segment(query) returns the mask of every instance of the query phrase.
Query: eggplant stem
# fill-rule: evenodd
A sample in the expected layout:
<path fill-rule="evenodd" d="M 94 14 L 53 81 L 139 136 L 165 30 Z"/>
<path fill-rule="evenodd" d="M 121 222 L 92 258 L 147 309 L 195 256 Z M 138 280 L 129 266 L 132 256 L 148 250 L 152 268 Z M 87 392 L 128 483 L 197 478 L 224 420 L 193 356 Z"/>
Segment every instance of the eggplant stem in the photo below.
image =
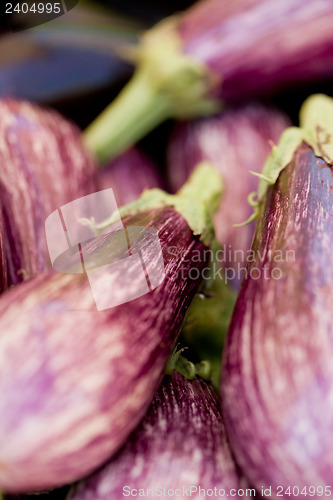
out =
<path fill-rule="evenodd" d="M 142 137 L 165 120 L 168 116 L 168 100 L 164 95 L 154 89 L 149 81 L 147 72 L 143 70 L 137 72 L 133 78 L 120 93 L 115 101 L 110 104 L 84 132 L 84 139 L 86 144 L 89 149 L 93 150 L 99 161 L 103 163 L 124 151 Z"/>
<path fill-rule="evenodd" d="M 211 92 L 220 80 L 212 70 L 183 53 L 181 41 L 175 27 L 175 20 L 171 18 L 164 21 L 143 36 L 140 45 L 132 52 L 137 63 L 137 69 L 132 79 L 125 87 L 118 96 L 84 132 L 84 138 L 87 146 L 94 151 L 101 163 L 105 162 L 123 152 L 166 119 L 172 117 L 185 118 L 216 113 L 221 107 L 221 102 L 210 96 Z"/>

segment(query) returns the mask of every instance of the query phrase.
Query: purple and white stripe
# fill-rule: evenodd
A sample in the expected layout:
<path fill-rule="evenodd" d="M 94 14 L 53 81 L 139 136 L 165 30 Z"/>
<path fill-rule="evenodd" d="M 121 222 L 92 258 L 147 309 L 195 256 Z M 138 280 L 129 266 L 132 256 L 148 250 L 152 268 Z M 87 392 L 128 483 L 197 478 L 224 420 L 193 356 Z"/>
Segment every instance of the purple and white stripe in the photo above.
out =
<path fill-rule="evenodd" d="M 215 72 L 220 79 L 220 84 L 216 86 L 215 94 L 227 100 L 246 99 L 250 96 L 275 92 L 283 87 L 333 77 L 333 4 L 331 0 L 234 0 L 230 2 L 218 0 L 203 0 L 186 12 L 179 18 L 178 31 L 182 41 L 183 51 Z"/>
<path fill-rule="evenodd" d="M 157 498 L 151 493 L 155 490 L 177 490 L 188 493 L 177 495 L 185 498 L 191 489 L 191 498 L 202 498 L 203 493 L 199 494 L 199 485 L 203 490 L 224 490 L 228 495 L 231 490 L 237 490 L 246 484 L 233 461 L 226 438 L 218 397 L 211 385 L 199 378 L 189 381 L 175 371 L 172 375 L 166 375 L 143 421 L 114 459 L 96 473 L 76 485 L 67 500 L 105 500 L 122 498 L 124 494 L 124 487 L 128 486 L 126 492 L 133 489 L 145 491 L 149 490 L 152 498 Z"/>
<path fill-rule="evenodd" d="M 214 227 L 216 236 L 221 246 L 226 249 L 223 265 L 236 271 L 236 277 L 233 281 L 234 286 L 239 286 L 241 279 L 237 270 L 245 265 L 244 256 L 251 245 L 255 228 L 254 222 L 241 228 L 233 226 L 247 220 L 253 211 L 248 202 L 248 195 L 257 189 L 258 179 L 249 171 L 260 172 L 272 148 L 272 143 L 277 144 L 283 130 L 289 126 L 289 120 L 282 112 L 256 104 L 250 104 L 245 106 L 227 110 L 220 115 L 195 121 L 177 124 L 168 146 L 168 175 L 170 184 L 173 190 L 179 189 L 199 162 L 208 161 L 220 172 L 224 185 L 224 191 L 218 211 L 214 214 Z M 229 249 L 232 253 L 229 260 Z"/>
<path fill-rule="evenodd" d="M 276 498 L 277 486 L 306 488 L 329 485 L 333 476 L 333 448 L 332 444 L 333 410 L 332 388 L 333 384 L 333 324 L 332 320 L 333 284 L 333 188 L 332 167 L 315 156 L 311 148 L 303 143 L 296 150 L 292 161 L 281 173 L 276 184 L 270 187 L 261 209 L 253 248 L 257 260 L 248 264 L 248 276 L 243 281 L 225 345 L 221 384 L 224 415 L 232 449 L 243 471 L 255 486 L 271 486 Z M 275 278 L 268 278 L 275 267 Z"/>
<path fill-rule="evenodd" d="M 146 295 L 127 303 L 98 313 L 89 284 L 84 275 L 57 274 L 52 271 L 46 272 L 13 289 L 0 298 L 0 491 L 19 492 L 46 490 L 78 480 L 98 467 L 116 452 L 144 415 L 160 381 L 168 358 L 172 351 L 189 305 L 200 283 L 200 279 L 191 279 L 188 270 L 194 266 L 200 271 L 206 264 L 205 246 L 193 234 L 184 218 L 170 208 L 161 208 L 124 219 L 124 225 L 152 226 L 158 231 L 165 262 L 165 278 L 162 284 Z M 108 249 L 108 236 L 102 235 L 99 240 L 103 250 Z M 131 270 L 135 280 L 142 269 Z M 119 275 L 118 285 L 121 292 L 123 277 Z"/>

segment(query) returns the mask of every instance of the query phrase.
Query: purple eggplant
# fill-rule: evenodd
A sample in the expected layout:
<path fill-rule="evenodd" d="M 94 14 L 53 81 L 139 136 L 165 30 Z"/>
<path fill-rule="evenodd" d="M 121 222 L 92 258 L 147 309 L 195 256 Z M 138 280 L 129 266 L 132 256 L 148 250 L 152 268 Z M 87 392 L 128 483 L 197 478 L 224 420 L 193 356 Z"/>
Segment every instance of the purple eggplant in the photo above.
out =
<path fill-rule="evenodd" d="M 218 206 L 220 187 L 219 177 L 214 170 L 203 166 L 176 197 L 165 195 L 167 201 L 163 203 L 160 189 L 145 193 L 145 211 L 140 212 L 136 203 L 122 209 L 122 214 L 129 213 L 123 220 L 124 227 L 140 226 L 153 228 L 157 231 L 164 260 L 164 280 L 157 288 L 129 302 L 97 312 L 96 305 L 88 280 L 84 274 L 56 274 L 53 270 L 43 273 L 3 295 L 0 300 L 0 465 L 0 489 L 9 492 L 23 492 L 50 489 L 79 479 L 99 466 L 117 451 L 143 416 L 160 382 L 168 358 L 173 348 L 189 305 L 201 281 L 201 272 L 207 265 L 208 256 L 206 245 L 211 237 L 211 211 Z M 82 251 L 88 258 L 84 261 L 90 266 L 93 261 L 99 265 L 106 256 L 123 260 L 129 270 L 116 269 L 104 291 L 105 296 L 116 294 L 120 303 L 141 288 L 143 273 L 141 259 L 129 260 L 129 253 L 117 241 L 117 233 L 105 232 L 88 243 Z M 160 256 L 148 252 L 144 258 L 149 269 L 159 266 Z M 131 247 L 132 257 L 138 254 L 141 247 L 135 243 Z M 194 212 L 192 205 L 197 189 L 197 202 Z M 151 195 L 152 202 L 147 201 L 147 193 Z M 188 212 L 186 206 L 188 200 L 191 206 Z M 201 217 L 202 229 L 197 225 Z"/>
<path fill-rule="evenodd" d="M 181 15 L 168 18 L 144 34 L 138 49 L 128 48 L 128 55 L 138 66 L 137 73 L 116 99 L 88 128 L 85 133 L 87 143 L 103 161 L 126 149 L 164 120 L 171 117 L 184 118 L 215 113 L 221 106 L 221 101 L 235 101 L 274 92 L 289 85 L 331 78 L 333 74 L 333 5 L 331 0 L 280 0 L 235 0 L 231 2 L 216 0 L 203 0 Z"/>
<path fill-rule="evenodd" d="M 144 190 L 157 187 L 162 188 L 162 182 L 157 168 L 146 155 L 136 148 L 132 148 L 115 159 L 102 169 L 97 172 L 98 178 L 98 187 L 100 190 L 112 188 L 118 205 L 119 206 L 132 202 L 141 195 Z"/>
<path fill-rule="evenodd" d="M 332 440 L 333 407 L 332 402 L 332 343 L 333 261 L 331 248 L 333 243 L 333 120 L 333 99 L 318 95 L 308 99 L 301 111 L 301 127 L 288 129 L 266 163 L 258 193 L 259 197 L 257 210 L 258 222 L 252 250 L 225 344 L 221 384 L 224 415 L 232 449 L 244 473 L 256 487 L 272 488 L 269 497 L 276 498 L 283 495 L 295 498 L 306 494 L 317 498 L 323 494 L 331 497 L 330 486 L 333 475 Z"/>
<path fill-rule="evenodd" d="M 251 208 L 247 201 L 248 195 L 257 188 L 258 181 L 250 172 L 260 172 L 272 148 L 272 143 L 277 143 L 283 130 L 290 125 L 288 118 L 280 112 L 268 109 L 260 105 L 248 105 L 243 107 L 230 110 L 218 116 L 177 125 L 168 147 L 168 175 L 171 186 L 175 191 L 184 183 L 198 162 L 206 160 L 212 163 L 221 174 L 225 185 L 224 195 L 214 219 L 215 233 L 223 251 L 223 258 L 220 259 L 225 269 L 225 278 L 235 286 L 239 286 L 244 267 L 244 256 L 251 245 L 255 226 L 251 224 L 241 227 L 233 226 L 247 220 L 251 213 Z"/>
<path fill-rule="evenodd" d="M 143 421 L 124 447 L 106 466 L 74 487 L 67 500 L 107 500 L 137 495 L 141 492 L 149 490 L 155 492 L 155 496 L 176 496 L 198 498 L 203 497 L 203 491 L 216 489 L 216 496 L 220 498 L 238 490 L 246 485 L 233 461 L 226 438 L 218 398 L 213 388 L 206 382 L 198 378 L 188 380 L 178 373 L 166 376 L 153 401 Z M 199 486 L 202 492 L 199 496 Z"/>
<path fill-rule="evenodd" d="M 2 220 L 1 211 L 0 212 L 0 293 L 2 293 L 7 287 L 7 268 L 6 264 L 5 247 L 4 239 L 3 234 L 3 224 Z"/>
<path fill-rule="evenodd" d="M 48 268 L 50 265 L 45 238 L 45 220 L 50 213 L 57 208 L 96 189 L 94 174 L 94 164 L 91 157 L 84 149 L 78 129 L 54 111 L 44 109 L 24 101 L 0 99 L 0 134 L 2 138 L 0 145 L 0 195 L 3 215 L 5 248 L 6 248 L 9 284 L 15 284 Z"/>

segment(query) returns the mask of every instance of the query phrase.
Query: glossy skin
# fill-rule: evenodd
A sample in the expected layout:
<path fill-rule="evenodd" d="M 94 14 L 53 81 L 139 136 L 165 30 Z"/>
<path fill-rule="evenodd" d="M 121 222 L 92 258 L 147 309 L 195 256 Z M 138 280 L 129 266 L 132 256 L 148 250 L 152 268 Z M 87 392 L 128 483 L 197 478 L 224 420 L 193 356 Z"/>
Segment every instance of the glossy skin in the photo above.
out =
<path fill-rule="evenodd" d="M 178 124 L 171 138 L 168 148 L 168 177 L 173 190 L 178 190 L 186 180 L 191 172 L 200 161 L 207 160 L 221 173 L 225 188 L 219 208 L 214 217 L 214 225 L 216 236 L 222 248 L 226 247 L 225 257 L 223 263 L 224 267 L 234 269 L 237 277 L 231 281 L 236 288 L 240 285 L 243 272 L 238 271 L 245 265 L 240 255 L 250 248 L 255 228 L 255 223 L 242 227 L 232 227 L 246 221 L 252 213 L 252 209 L 247 200 L 249 194 L 257 189 L 258 179 L 250 171 L 261 172 L 264 163 L 271 150 L 271 141 L 276 144 L 282 132 L 289 124 L 288 118 L 281 113 L 258 104 L 252 104 L 229 110 L 218 116 L 185 123 Z M 232 254 L 229 260 L 229 250 L 241 252 Z"/>
<path fill-rule="evenodd" d="M 119 156 L 97 172 L 98 178 L 98 190 L 112 188 L 118 205 L 119 206 L 127 204 L 139 197 L 144 190 L 157 187 L 164 188 L 157 168 L 149 158 L 138 149 L 133 147 Z"/>
<path fill-rule="evenodd" d="M 50 265 L 45 237 L 45 220 L 54 210 L 71 201 L 95 191 L 94 166 L 92 159 L 84 149 L 78 128 L 53 111 L 44 109 L 24 101 L 0 99 L 0 135 L 2 139 L 0 143 L 0 196 L 2 205 L 4 228 L 4 238 L 7 257 L 9 285 L 16 284 L 24 279 L 47 269 Z"/>
<path fill-rule="evenodd" d="M 332 77 L 333 71 L 333 5 L 331 0 L 279 0 L 234 0 L 230 3 L 219 0 L 203 0 L 181 16 L 178 29 L 183 43 L 184 51 L 213 70 L 220 80 L 215 89 L 216 94 L 224 99 L 231 100 L 272 92 L 291 84 Z"/>
<path fill-rule="evenodd" d="M 87 278 L 79 274 L 57 274 L 52 271 L 44 273 L 9 292 L 0 299 L 0 465 L 0 491 L 19 492 L 46 490 L 78 480 L 99 466 L 117 451 L 143 416 L 161 380 L 166 362 L 174 346 L 187 309 L 200 283 L 200 279 L 190 279 L 188 269 L 193 266 L 200 270 L 206 266 L 203 245 L 192 233 L 185 220 L 175 210 L 164 208 L 123 219 L 126 225 L 150 225 L 158 230 L 165 261 L 165 280 L 153 291 L 128 303 L 98 313 Z M 119 294 L 124 293 L 124 275 L 115 276 L 115 286 L 119 287 Z M 135 287 L 139 269 L 134 266 L 131 270 L 132 281 L 130 286 Z M 101 236 L 95 245 L 107 248 L 109 236 Z M 200 262 L 191 263 L 193 255 L 201 255 Z M 169 246 L 173 247 L 172 256 L 168 250 Z"/>
<path fill-rule="evenodd" d="M 223 489 L 227 492 L 245 485 L 232 459 L 226 439 L 218 398 L 211 386 L 201 379 L 187 380 L 175 371 L 172 375 L 166 376 L 155 397 L 144 419 L 125 446 L 111 461 L 99 471 L 77 485 L 69 496 L 69 500 L 105 500 L 123 498 L 125 485 L 131 490 L 150 489 L 184 489 L 190 492 L 190 487 Z M 191 498 L 203 498 L 197 493 L 191 489 Z"/>
<path fill-rule="evenodd" d="M 262 260 L 258 257 L 248 267 L 249 276 L 243 282 L 230 327 L 225 348 L 221 383 L 224 414 L 232 449 L 244 473 L 255 486 L 272 486 L 276 494 L 278 485 L 303 487 L 330 485 L 333 475 L 332 442 L 333 409 L 331 396 L 332 380 L 332 341 L 333 263 L 332 246 L 333 224 L 333 170 L 322 160 L 315 157 L 309 146 L 302 144 L 296 151 L 292 162 L 282 171 L 276 184 L 269 189 L 260 213 L 253 249 L 260 252 Z M 280 272 L 274 271 L 276 279 L 252 278 L 260 273 L 269 273 L 276 267 Z M 281 249 L 283 261 L 275 260 Z"/>

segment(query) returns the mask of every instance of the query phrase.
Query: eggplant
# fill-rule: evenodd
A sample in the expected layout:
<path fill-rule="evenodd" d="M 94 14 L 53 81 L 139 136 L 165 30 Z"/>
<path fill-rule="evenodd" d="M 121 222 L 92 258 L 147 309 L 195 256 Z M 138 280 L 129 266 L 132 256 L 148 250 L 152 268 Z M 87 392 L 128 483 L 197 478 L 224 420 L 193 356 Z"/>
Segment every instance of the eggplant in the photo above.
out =
<path fill-rule="evenodd" d="M 259 490 L 263 486 L 273 499 L 283 495 L 297 498 L 301 495 L 328 496 L 333 473 L 332 450 L 332 341 L 333 261 L 331 249 L 333 241 L 333 180 L 332 176 L 333 154 L 333 99 L 318 94 L 305 102 L 301 111 L 301 127 L 287 129 L 264 167 L 255 213 L 258 218 L 256 233 L 246 272 L 234 311 L 224 350 L 221 384 L 223 408 L 227 431 L 234 454 L 245 475 Z"/>
<path fill-rule="evenodd" d="M 0 299 L 0 464 L 0 490 L 16 493 L 51 489 L 78 480 L 99 466 L 116 452 L 144 415 L 161 380 L 167 360 L 173 349 L 187 309 L 201 281 L 201 271 L 207 267 L 209 258 L 208 245 L 212 237 L 211 214 L 218 205 L 221 188 L 220 178 L 212 168 L 201 166 L 177 196 L 164 195 L 158 188 L 145 193 L 141 200 L 121 209 L 123 224 L 128 230 L 138 225 L 144 239 L 148 227 L 157 231 L 164 262 L 164 278 L 159 286 L 145 294 L 134 294 L 142 289 L 143 271 L 141 259 L 133 259 L 140 251 L 148 274 L 160 266 L 160 255 L 143 250 L 140 239 L 125 249 L 117 232 L 104 232 L 88 242 L 81 250 L 88 275 L 92 268 L 117 259 L 124 263 L 107 277 L 102 298 L 117 296 L 120 305 L 97 311 L 94 297 L 86 276 L 73 268 L 69 257 L 67 269 L 72 274 L 45 272 L 5 293 Z M 139 298 L 128 301 L 131 294 Z"/>
<path fill-rule="evenodd" d="M 115 100 L 85 131 L 86 142 L 103 162 L 126 149 L 167 118 L 185 118 L 216 113 L 226 101 L 233 102 L 276 92 L 282 88 L 296 84 L 332 78 L 333 72 L 333 5 L 331 0 L 283 0 L 279 2 L 272 0 L 236 0 L 231 3 L 219 0 L 203 0 L 182 14 L 168 18 L 144 34 L 136 51 L 130 46 L 125 55 L 137 64 L 137 73 Z"/>
<path fill-rule="evenodd" d="M 211 385 L 200 378 L 188 380 L 178 373 L 173 371 L 172 375 L 167 375 L 157 392 L 145 417 L 140 425 L 131 436 L 127 443 L 113 459 L 101 469 L 75 486 L 69 495 L 68 500 L 106 500 L 137 495 L 141 492 L 154 492 L 154 497 L 163 496 L 182 496 L 189 495 L 195 499 L 203 495 L 203 491 L 216 489 L 218 498 L 224 496 L 223 492 L 237 491 L 246 484 L 234 463 L 226 438 L 218 397 Z"/>
<path fill-rule="evenodd" d="M 219 208 L 214 218 L 215 233 L 224 255 L 219 259 L 224 268 L 224 278 L 237 289 L 241 281 L 244 268 L 244 259 L 247 251 L 251 245 L 255 228 L 254 223 L 241 227 L 233 226 L 248 219 L 251 213 L 251 208 L 247 201 L 247 196 L 257 188 L 258 181 L 251 172 L 260 172 L 272 148 L 272 143 L 277 143 L 283 130 L 290 125 L 288 118 L 279 111 L 270 109 L 258 104 L 251 104 L 226 111 L 221 115 L 186 123 L 177 124 L 168 146 L 168 176 L 170 184 L 173 190 L 177 190 L 186 180 L 197 163 L 205 160 L 211 162 L 221 174 L 225 184 L 225 191 Z"/>
<path fill-rule="evenodd" d="M 4 242 L 3 231 L 3 225 L 1 213 L 0 211 L 0 293 L 2 293 L 7 287 L 7 272 L 6 259 Z"/>
<path fill-rule="evenodd" d="M 50 262 L 45 237 L 45 220 L 53 210 L 73 200 L 96 190 L 95 171 L 94 161 L 88 152 L 84 150 L 79 129 L 54 111 L 41 108 L 28 102 L 9 99 L 0 99 L 0 134 L 2 138 L 0 145 L 0 195 L 4 227 L 4 238 L 7 260 L 9 285 L 14 285 L 50 267 Z"/>
<path fill-rule="evenodd" d="M 118 205 L 119 206 L 130 203 L 140 196 L 144 190 L 157 187 L 163 189 L 163 184 L 157 168 L 151 160 L 142 152 L 136 148 L 132 148 L 115 159 L 103 168 L 98 170 L 97 174 L 98 178 L 98 189 L 102 190 L 112 188 Z"/>

